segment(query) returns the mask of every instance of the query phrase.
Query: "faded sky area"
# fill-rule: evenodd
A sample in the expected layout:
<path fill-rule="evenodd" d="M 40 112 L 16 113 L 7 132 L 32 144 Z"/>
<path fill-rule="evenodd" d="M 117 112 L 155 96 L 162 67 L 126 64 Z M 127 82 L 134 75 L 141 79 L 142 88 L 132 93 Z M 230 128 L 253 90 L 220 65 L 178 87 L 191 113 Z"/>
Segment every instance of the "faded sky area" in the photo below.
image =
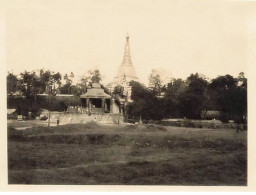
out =
<path fill-rule="evenodd" d="M 110 82 L 116 74 L 122 60 L 124 49 L 126 32 L 130 34 L 130 41 L 132 61 L 139 78 L 143 83 L 147 84 L 151 69 L 163 69 L 175 78 L 185 78 L 192 73 L 200 72 L 210 78 L 220 75 L 230 74 L 236 76 L 242 71 L 246 73 L 247 59 L 247 16 L 250 11 L 250 2 L 230 1 L 173 1 L 161 0 L 156 1 L 134 0 L 126 1 L 122 0 L 102 1 L 97 0 L 91 1 L 82 0 L 42 1 L 37 0 L 31 1 L 13 1 L 5 2 L 6 10 L 6 57 L 7 71 L 12 71 L 17 74 L 25 70 L 29 71 L 42 68 L 49 69 L 56 72 L 67 73 L 73 72 L 77 78 L 90 69 L 98 67 L 104 76 L 104 83 Z"/>

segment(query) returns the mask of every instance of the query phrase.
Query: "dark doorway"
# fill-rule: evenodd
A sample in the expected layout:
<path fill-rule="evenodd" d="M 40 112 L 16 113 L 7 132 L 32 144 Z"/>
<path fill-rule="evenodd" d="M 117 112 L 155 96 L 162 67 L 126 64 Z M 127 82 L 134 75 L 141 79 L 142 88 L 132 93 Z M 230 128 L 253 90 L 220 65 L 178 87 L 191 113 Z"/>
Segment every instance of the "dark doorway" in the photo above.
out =
<path fill-rule="evenodd" d="M 86 107 L 86 99 L 82 98 L 81 101 L 81 103 L 82 107 Z"/>
<path fill-rule="evenodd" d="M 102 100 L 100 99 L 93 98 L 91 99 L 90 99 L 92 106 L 93 107 L 97 108 L 101 108 L 102 106 Z"/>

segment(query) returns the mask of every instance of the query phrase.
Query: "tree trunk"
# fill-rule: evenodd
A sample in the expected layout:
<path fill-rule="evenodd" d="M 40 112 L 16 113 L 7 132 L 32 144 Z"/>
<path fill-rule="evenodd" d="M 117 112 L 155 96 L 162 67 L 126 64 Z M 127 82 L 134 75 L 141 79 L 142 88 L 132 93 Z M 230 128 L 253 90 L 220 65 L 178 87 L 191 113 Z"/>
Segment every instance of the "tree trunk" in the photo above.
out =
<path fill-rule="evenodd" d="M 50 127 L 50 114 L 51 114 L 49 109 L 48 118 L 48 127 Z"/>

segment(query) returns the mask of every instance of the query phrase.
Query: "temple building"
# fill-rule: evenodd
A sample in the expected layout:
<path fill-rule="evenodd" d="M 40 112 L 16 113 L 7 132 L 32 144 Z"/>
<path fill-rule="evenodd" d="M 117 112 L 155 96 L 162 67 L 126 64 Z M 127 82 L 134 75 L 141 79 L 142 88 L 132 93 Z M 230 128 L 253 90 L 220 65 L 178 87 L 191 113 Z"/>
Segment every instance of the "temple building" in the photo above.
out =
<path fill-rule="evenodd" d="M 121 114 L 123 113 L 119 102 L 111 97 L 110 95 L 104 92 L 104 90 L 99 83 L 93 82 L 91 88 L 88 89 L 86 93 L 81 95 L 80 97 L 81 101 L 81 107 L 84 108 L 83 113 L 92 114 L 102 114 L 106 113 Z"/>

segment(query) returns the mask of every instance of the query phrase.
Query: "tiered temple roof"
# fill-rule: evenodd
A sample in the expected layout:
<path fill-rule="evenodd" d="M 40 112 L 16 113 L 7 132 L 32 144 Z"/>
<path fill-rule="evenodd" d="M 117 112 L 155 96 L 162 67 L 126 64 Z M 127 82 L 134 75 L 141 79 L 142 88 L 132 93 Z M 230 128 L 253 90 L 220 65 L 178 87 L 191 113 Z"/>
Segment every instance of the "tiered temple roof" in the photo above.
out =
<path fill-rule="evenodd" d="M 105 90 L 100 87 L 100 84 L 96 83 L 93 83 L 92 86 L 92 88 L 89 88 L 85 94 L 80 95 L 80 98 L 111 98 L 111 96 L 103 91 Z"/>

